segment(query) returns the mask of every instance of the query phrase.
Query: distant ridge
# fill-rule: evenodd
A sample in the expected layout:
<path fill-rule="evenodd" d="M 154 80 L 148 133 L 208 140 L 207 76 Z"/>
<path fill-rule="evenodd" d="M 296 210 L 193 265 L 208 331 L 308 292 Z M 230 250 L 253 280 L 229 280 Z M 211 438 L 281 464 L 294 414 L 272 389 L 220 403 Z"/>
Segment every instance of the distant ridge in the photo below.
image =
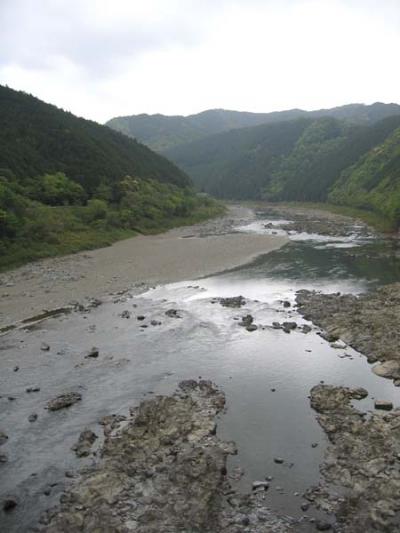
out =
<path fill-rule="evenodd" d="M 145 114 L 117 117 L 106 122 L 108 126 L 147 145 L 151 148 L 161 153 L 174 147 L 215 134 L 235 129 L 279 122 L 301 118 L 316 118 L 327 116 L 359 124 L 370 124 L 392 115 L 400 115 L 400 105 L 393 103 L 388 104 L 377 102 L 370 105 L 355 103 L 332 108 L 309 111 L 295 109 L 266 113 L 260 113 L 244 112 L 220 109 L 207 110 L 200 113 L 187 116 L 168 116 L 160 114 L 149 115 Z"/>

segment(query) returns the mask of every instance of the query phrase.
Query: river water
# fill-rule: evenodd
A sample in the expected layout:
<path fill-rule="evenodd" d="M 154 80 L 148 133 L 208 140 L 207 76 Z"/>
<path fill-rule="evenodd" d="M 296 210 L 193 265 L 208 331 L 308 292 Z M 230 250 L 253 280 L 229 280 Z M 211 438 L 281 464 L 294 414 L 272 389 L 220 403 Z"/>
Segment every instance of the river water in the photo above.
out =
<path fill-rule="evenodd" d="M 8 462 L 0 466 L 0 495 L 15 494 L 19 501 L 18 509 L 1 517 L 0 530 L 10 532 L 28 531 L 43 510 L 54 504 L 68 480 L 65 471 L 76 471 L 93 459 L 77 459 L 71 449 L 83 429 L 88 427 L 101 435 L 100 417 L 113 413 L 125 414 L 129 407 L 152 394 L 171 393 L 181 379 L 202 377 L 214 381 L 226 393 L 227 409 L 218 422 L 218 433 L 222 438 L 236 441 L 239 454 L 230 460 L 230 471 L 244 473 L 236 485 L 239 490 L 249 491 L 253 481 L 273 477 L 267 494 L 271 507 L 281 513 L 299 517 L 302 492 L 319 481 L 319 468 L 327 442 L 309 405 L 309 390 L 320 382 L 366 388 L 370 396 L 358 404 L 363 411 L 373 410 L 373 398 L 389 400 L 400 407 L 400 390 L 389 381 L 375 376 L 365 358 L 350 348 L 334 349 L 318 335 L 315 327 L 306 335 L 299 328 L 289 334 L 271 327 L 273 322 L 294 321 L 300 326 L 306 323 L 294 308 L 295 294 L 298 289 L 359 293 L 371 288 L 400 279 L 400 260 L 398 250 L 392 241 L 363 235 L 355 225 L 353 234 L 342 238 L 292 233 L 288 244 L 248 265 L 204 279 L 157 286 L 142 292 L 138 287 L 86 313 L 77 313 L 48 320 L 34 329 L 11 332 L 0 340 L 1 429 L 10 436 L 0 451 L 8 454 Z M 82 401 L 67 410 L 51 413 L 43 409 L 47 400 L 70 389 L 82 392 Z M 234 231 L 267 233 L 283 231 L 273 227 L 278 221 L 260 213 L 256 220 Z M 247 302 L 241 309 L 222 307 L 217 298 L 242 295 Z M 240 318 L 250 313 L 259 329 L 251 333 L 239 325 Z M 100 350 L 99 359 L 86 359 L 83 354 L 95 344 Z M 24 390 L 31 385 L 40 385 L 40 392 L 27 394 Z M 39 349 L 42 341 L 51 345 L 48 353 Z M 27 420 L 32 412 L 40 415 L 34 424 Z M 176 309 L 178 317 L 165 315 L 169 309 Z M 130 319 L 120 317 L 123 311 L 130 311 Z M 282 465 L 274 461 L 278 456 L 284 460 Z M 17 363 L 20 371 L 12 371 Z"/>

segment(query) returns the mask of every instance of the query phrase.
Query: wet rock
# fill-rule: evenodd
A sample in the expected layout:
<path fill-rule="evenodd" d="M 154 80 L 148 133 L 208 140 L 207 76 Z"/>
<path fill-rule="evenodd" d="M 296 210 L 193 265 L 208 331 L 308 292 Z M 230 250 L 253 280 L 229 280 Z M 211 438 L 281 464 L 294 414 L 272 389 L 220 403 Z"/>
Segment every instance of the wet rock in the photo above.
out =
<path fill-rule="evenodd" d="M 388 410 L 389 411 L 393 409 L 393 403 L 389 401 L 383 400 L 375 400 L 374 405 L 375 409 L 386 410 Z"/>
<path fill-rule="evenodd" d="M 167 316 L 173 318 L 182 318 L 178 310 L 174 309 L 170 309 L 165 312 L 166 317 Z"/>
<path fill-rule="evenodd" d="M 400 435 L 399 412 L 394 411 L 386 414 L 373 413 L 367 418 L 352 405 L 352 401 L 364 398 L 368 393 L 363 389 L 354 389 L 324 385 L 318 385 L 311 390 L 311 406 L 319 412 L 318 421 L 328 436 L 330 442 L 321 469 L 323 480 L 320 485 L 307 492 L 306 497 L 327 512 L 336 514 L 339 530 L 344 533 L 363 533 L 371 531 L 386 533 L 397 531 L 400 517 L 397 494 L 400 489 L 400 472 L 397 466 L 400 449 Z"/>
<path fill-rule="evenodd" d="M 40 348 L 43 351 L 49 351 L 50 349 L 50 345 L 45 342 L 42 342 Z"/>
<path fill-rule="evenodd" d="M 43 519 L 43 531 L 48 533 L 82 531 L 89 533 L 100 531 L 126 531 L 133 530 L 142 533 L 189 531 L 201 531 L 205 533 L 242 533 L 244 524 L 248 533 L 288 533 L 292 530 L 290 520 L 277 517 L 265 505 L 264 490 L 256 490 L 245 496 L 233 495 L 226 472 L 226 462 L 228 455 L 236 452 L 233 444 L 219 440 L 214 431 L 215 417 L 224 407 L 225 402 L 224 395 L 209 382 L 188 380 L 181 383 L 178 392 L 171 397 L 159 396 L 145 401 L 132 411 L 132 417 L 123 428 L 115 434 L 106 437 L 100 460 L 90 468 L 83 470 L 79 479 L 61 498 L 59 506 L 47 513 Z M 263 516 L 262 524 L 256 517 Z"/>
<path fill-rule="evenodd" d="M 34 413 L 33 412 L 30 416 L 29 414 L 28 421 L 32 423 L 36 421 L 38 418 L 38 414 Z"/>
<path fill-rule="evenodd" d="M 16 507 L 18 504 L 18 499 L 12 496 L 8 496 L 3 502 L 3 506 L 2 504 L 3 510 L 3 511 L 7 513 L 13 511 Z"/>
<path fill-rule="evenodd" d="M 348 346 L 343 341 L 339 340 L 336 341 L 331 343 L 330 342 L 330 346 L 335 349 L 344 349 Z"/>
<path fill-rule="evenodd" d="M 291 303 L 288 301 L 283 301 L 283 307 L 287 308 L 291 307 Z"/>
<path fill-rule="evenodd" d="M 286 321 L 282 323 L 283 329 L 294 330 L 297 328 L 297 323 L 293 321 L 292 322 Z"/>
<path fill-rule="evenodd" d="M 275 457 L 274 460 L 275 463 L 278 464 L 282 464 L 284 463 L 284 459 L 280 457 Z"/>
<path fill-rule="evenodd" d="M 92 347 L 85 356 L 85 358 L 98 358 L 99 354 L 99 349 L 96 347 Z"/>
<path fill-rule="evenodd" d="M 313 321 L 316 325 L 324 329 L 323 336 L 330 342 L 336 342 L 339 338 L 345 343 L 365 355 L 371 363 L 380 361 L 384 364 L 374 367 L 374 372 L 385 377 L 396 379 L 400 379 L 400 330 L 399 326 L 400 306 L 400 283 L 395 283 L 358 296 L 347 294 L 323 294 L 313 291 L 302 290 L 297 292 L 296 297 L 299 311 L 308 319 Z"/>
<path fill-rule="evenodd" d="M 332 525 L 329 522 L 318 520 L 315 523 L 316 529 L 319 531 L 328 531 L 332 529 Z"/>
<path fill-rule="evenodd" d="M 27 388 L 26 387 L 26 391 L 27 393 L 38 392 L 40 391 L 40 387 L 35 385 L 33 386 L 31 386 Z"/>
<path fill-rule="evenodd" d="M 91 451 L 92 446 L 98 437 L 93 431 L 87 429 L 80 433 L 78 441 L 72 448 L 72 449 L 78 457 L 84 457 L 89 455 Z"/>
<path fill-rule="evenodd" d="M 7 462 L 8 461 L 8 457 L 7 454 L 1 453 L 0 454 L 0 464 L 3 464 Z"/>
<path fill-rule="evenodd" d="M 129 310 L 125 310 L 119 315 L 122 319 L 123 318 L 129 319 L 131 316 L 131 314 Z"/>
<path fill-rule="evenodd" d="M 252 483 L 252 491 L 261 489 L 266 491 L 267 490 L 269 489 L 269 483 L 265 481 L 256 481 Z"/>
<path fill-rule="evenodd" d="M 248 328 L 247 327 L 251 326 L 254 320 L 253 316 L 249 314 L 243 317 L 239 323 L 240 326 L 244 327 Z"/>
<path fill-rule="evenodd" d="M 155 320 L 151 320 L 150 324 L 153 326 L 158 326 L 162 325 L 162 322 L 160 321 Z"/>
<path fill-rule="evenodd" d="M 306 334 L 312 331 L 312 329 L 309 325 L 305 324 L 302 327 L 302 332 Z"/>
<path fill-rule="evenodd" d="M 80 393 L 74 392 L 70 392 L 68 393 L 62 394 L 51 400 L 47 404 L 47 409 L 51 411 L 55 411 L 72 406 L 79 401 L 81 401 L 82 397 Z"/>
<path fill-rule="evenodd" d="M 246 304 L 246 300 L 242 296 L 238 296 L 236 297 L 221 298 L 220 297 L 219 302 L 223 307 L 238 308 L 242 307 Z"/>
<path fill-rule="evenodd" d="M 246 329 L 248 332 L 252 332 L 257 330 L 258 328 L 255 324 L 251 324 L 247 326 L 246 325 Z"/>
<path fill-rule="evenodd" d="M 136 317 L 138 321 L 142 321 L 145 320 L 146 317 L 143 315 L 139 315 Z"/>
<path fill-rule="evenodd" d="M 396 360 L 388 360 L 383 363 L 378 364 L 372 369 L 375 374 L 379 376 L 391 379 L 400 379 L 400 361 Z"/>
<path fill-rule="evenodd" d="M 8 441 L 8 436 L 5 432 L 1 431 L 0 432 L 0 446 L 4 444 Z"/>
<path fill-rule="evenodd" d="M 15 372 L 19 371 L 19 367 L 17 364 L 15 367 L 14 365 L 13 371 Z"/>
<path fill-rule="evenodd" d="M 280 323 L 276 321 L 275 320 L 272 324 L 273 329 L 282 329 L 282 327 Z"/>

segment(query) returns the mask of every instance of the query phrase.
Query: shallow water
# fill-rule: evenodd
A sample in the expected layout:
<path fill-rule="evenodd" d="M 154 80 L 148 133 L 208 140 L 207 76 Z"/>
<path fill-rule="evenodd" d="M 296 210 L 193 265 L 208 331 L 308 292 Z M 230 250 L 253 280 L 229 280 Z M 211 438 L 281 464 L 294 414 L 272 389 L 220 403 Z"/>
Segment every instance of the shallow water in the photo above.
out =
<path fill-rule="evenodd" d="M 400 392 L 390 381 L 374 376 L 365 358 L 351 349 L 336 350 L 318 336 L 316 327 L 309 335 L 297 330 L 289 334 L 271 328 L 273 321 L 295 320 L 299 325 L 305 322 L 293 307 L 296 289 L 313 288 L 327 292 L 362 292 L 368 288 L 400 279 L 398 250 L 392 242 L 358 236 L 356 227 L 353 237 L 340 239 L 291 235 L 292 242 L 246 266 L 208 278 L 159 286 L 140 294 L 122 295 L 86 314 L 78 313 L 48 320 L 33 330 L 11 332 L 0 340 L 1 428 L 9 434 L 9 440 L 0 450 L 9 455 L 9 462 L 1 466 L 1 494 L 18 493 L 20 503 L 16 511 L 2 518 L 6 532 L 26 531 L 35 521 L 42 510 L 55 503 L 66 481 L 64 471 L 77 469 L 91 460 L 77 459 L 71 449 L 83 428 L 89 427 L 100 435 L 99 419 L 106 414 L 127 412 L 129 406 L 136 404 L 149 394 L 171 393 L 181 379 L 202 377 L 213 381 L 226 392 L 227 410 L 219 419 L 219 436 L 236 442 L 239 452 L 229 463 L 232 468 L 239 466 L 245 471 L 238 488 L 249 491 L 252 481 L 269 476 L 274 477 L 267 497 L 272 507 L 286 514 L 301 516 L 299 494 L 319 480 L 319 466 L 327 442 L 307 399 L 310 389 L 321 381 L 331 384 L 366 387 L 370 396 L 359 405 L 364 410 L 373 409 L 373 398 L 391 400 L 400 407 Z M 70 389 L 82 392 L 83 401 L 66 410 L 51 414 L 43 408 L 47 400 Z M 245 296 L 246 304 L 240 309 L 223 308 L 215 298 L 240 295 Z M 238 319 L 250 312 L 260 329 L 250 333 L 238 325 Z M 265 220 L 235 230 L 264 232 Z M 94 345 L 100 348 L 99 359 L 84 359 L 84 353 Z M 40 385 L 40 392 L 27 394 L 24 389 L 34 384 Z M 181 318 L 167 317 L 165 311 L 178 308 Z M 26 420 L 33 411 L 40 415 L 34 424 Z M 51 346 L 49 353 L 39 350 L 43 340 Z M 133 315 L 128 320 L 119 316 L 125 309 Z M 281 466 L 274 462 L 274 457 L 282 457 L 284 462 Z M 292 307 L 284 308 L 282 300 L 291 301 Z M 162 321 L 161 326 L 151 326 L 151 320 Z M 49 496 L 43 491 L 54 483 Z M 136 315 L 146 315 L 143 321 L 137 321 Z M 17 363 L 21 367 L 17 373 L 12 370 Z"/>

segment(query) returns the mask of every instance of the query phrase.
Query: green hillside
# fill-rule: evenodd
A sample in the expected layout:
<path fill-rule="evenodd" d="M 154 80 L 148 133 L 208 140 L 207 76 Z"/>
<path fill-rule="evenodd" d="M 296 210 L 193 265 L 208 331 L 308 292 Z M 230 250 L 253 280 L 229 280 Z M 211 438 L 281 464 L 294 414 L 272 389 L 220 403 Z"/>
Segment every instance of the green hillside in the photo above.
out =
<path fill-rule="evenodd" d="M 240 112 L 221 109 L 208 110 L 197 114 L 186 116 L 167 116 L 159 114 L 151 115 L 144 114 L 112 118 L 107 124 L 110 127 L 142 142 L 151 148 L 162 153 L 174 147 L 218 133 L 224 132 L 234 129 L 254 126 L 262 124 L 268 124 L 301 118 L 310 118 L 331 117 L 353 123 L 366 124 L 375 122 L 392 115 L 400 115 L 400 106 L 396 104 L 384 104 L 378 102 L 372 105 L 354 104 L 346 105 L 329 109 L 323 109 L 309 112 L 299 109 L 295 109 L 277 112 L 263 113 Z"/>
<path fill-rule="evenodd" d="M 190 175 L 197 187 L 219 197 L 232 199 L 257 199 L 262 198 L 273 200 L 325 201 L 330 188 L 343 170 L 356 162 L 362 155 L 385 139 L 400 123 L 400 117 L 394 116 L 370 125 L 354 125 L 331 118 L 303 119 L 234 130 L 209 137 L 168 150 L 166 154 Z"/>
<path fill-rule="evenodd" d="M 354 165 L 345 170 L 332 188 L 328 198 L 333 203 L 355 206 L 363 209 L 375 211 L 394 221 L 396 227 L 400 227 L 400 126 L 382 143 L 372 149 L 367 153 Z"/>
<path fill-rule="evenodd" d="M 7 268 L 36 258 L 101 246 L 138 232 L 150 232 L 164 230 L 174 225 L 201 220 L 222 210 L 213 200 L 196 194 L 187 175 L 172 163 L 143 145 L 106 127 L 74 116 L 22 92 L 17 92 L 5 87 L 0 87 L 0 114 L 2 126 L 0 130 L 0 268 Z"/>
<path fill-rule="evenodd" d="M 71 179 L 78 182 L 88 191 L 92 192 L 101 182 L 110 182 L 126 174 L 138 175 L 143 178 L 151 178 L 181 186 L 189 186 L 190 180 L 177 167 L 145 146 L 97 123 L 80 118 L 46 103 L 28 94 L 0 86 L 0 114 L 2 127 L 0 129 L 0 168 L 6 168 L 19 178 L 33 177 L 41 174 L 62 171 Z"/>

